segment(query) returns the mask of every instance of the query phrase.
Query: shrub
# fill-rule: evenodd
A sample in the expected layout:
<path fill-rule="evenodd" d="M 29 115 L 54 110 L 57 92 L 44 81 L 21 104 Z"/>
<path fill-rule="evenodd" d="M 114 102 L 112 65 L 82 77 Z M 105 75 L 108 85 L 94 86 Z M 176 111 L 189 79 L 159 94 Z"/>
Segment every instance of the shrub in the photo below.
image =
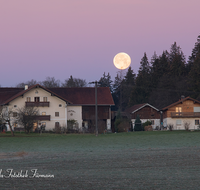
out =
<path fill-rule="evenodd" d="M 153 129 L 151 125 L 147 125 L 149 126 L 145 126 L 144 129 L 146 131 L 153 131 Z"/>
<path fill-rule="evenodd" d="M 168 124 L 167 127 L 170 131 L 172 131 L 174 127 L 173 124 Z"/>
<path fill-rule="evenodd" d="M 128 132 L 130 127 L 130 125 L 129 121 L 124 119 L 125 120 L 122 120 L 118 126 L 118 132 Z"/>
<path fill-rule="evenodd" d="M 140 118 L 139 119 L 139 115 L 137 115 L 135 122 L 134 131 L 143 131 L 143 129 Z"/>
<path fill-rule="evenodd" d="M 186 131 L 188 131 L 190 127 L 190 122 L 186 122 L 188 121 L 184 122 L 184 127 Z"/>

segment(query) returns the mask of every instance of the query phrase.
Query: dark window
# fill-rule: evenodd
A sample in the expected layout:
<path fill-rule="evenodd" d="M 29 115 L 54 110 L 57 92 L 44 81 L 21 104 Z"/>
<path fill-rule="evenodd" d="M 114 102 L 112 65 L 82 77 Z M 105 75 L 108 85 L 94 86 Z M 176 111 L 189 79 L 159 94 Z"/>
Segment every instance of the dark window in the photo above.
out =
<path fill-rule="evenodd" d="M 195 120 L 195 125 L 199 125 L 199 120 Z"/>
<path fill-rule="evenodd" d="M 40 102 L 40 97 L 35 97 L 35 102 Z"/>
<path fill-rule="evenodd" d="M 27 97 L 27 102 L 31 102 L 31 97 Z"/>
<path fill-rule="evenodd" d="M 59 117 L 59 112 L 55 112 L 55 116 L 58 117 Z"/>
<path fill-rule="evenodd" d="M 55 122 L 55 128 L 58 128 L 59 126 L 59 122 Z"/>
<path fill-rule="evenodd" d="M 43 97 L 43 102 L 47 102 L 47 97 Z"/>

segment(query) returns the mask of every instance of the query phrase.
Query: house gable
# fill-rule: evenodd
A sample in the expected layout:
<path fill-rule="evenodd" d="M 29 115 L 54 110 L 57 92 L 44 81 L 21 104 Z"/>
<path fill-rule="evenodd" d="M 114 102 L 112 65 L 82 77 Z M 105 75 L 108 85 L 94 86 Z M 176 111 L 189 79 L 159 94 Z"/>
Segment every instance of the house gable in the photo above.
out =
<path fill-rule="evenodd" d="M 168 118 L 172 117 L 181 116 L 180 114 L 178 115 L 177 116 L 177 112 L 180 113 L 182 113 L 183 118 L 184 116 L 184 114 L 186 118 L 188 114 L 188 117 L 193 117 L 194 115 L 190 113 L 198 112 L 198 111 L 200 108 L 200 102 L 196 100 L 189 97 L 186 98 L 185 98 L 162 109 L 163 113 L 163 118 Z"/>
<path fill-rule="evenodd" d="M 137 115 L 139 115 L 140 119 L 160 119 L 160 113 L 158 109 L 147 103 L 143 103 L 145 104 L 141 104 L 135 105 L 127 110 L 126 112 L 128 111 L 131 115 L 131 119 L 136 119 Z"/>

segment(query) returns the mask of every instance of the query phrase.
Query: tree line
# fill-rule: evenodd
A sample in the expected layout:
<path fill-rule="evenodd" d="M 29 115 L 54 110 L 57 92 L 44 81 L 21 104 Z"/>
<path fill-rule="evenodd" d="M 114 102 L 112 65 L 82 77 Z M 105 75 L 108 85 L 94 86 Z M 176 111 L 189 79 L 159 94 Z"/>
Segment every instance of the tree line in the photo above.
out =
<path fill-rule="evenodd" d="M 109 86 L 111 90 L 115 104 L 115 109 L 118 110 L 120 106 L 122 111 L 131 106 L 138 104 L 145 103 L 149 103 L 159 109 L 163 108 L 179 100 L 182 95 L 186 97 L 189 96 L 195 99 L 200 100 L 200 35 L 199 35 L 192 51 L 192 52 L 187 61 L 183 52 L 176 42 L 172 44 L 169 53 L 167 50 L 163 51 L 161 55 L 153 54 L 150 61 L 149 61 L 145 52 L 140 62 L 140 65 L 137 76 L 133 70 L 129 67 L 124 77 L 118 72 L 113 84 L 112 86 L 111 83 L 110 76 L 104 74 L 100 81 L 104 81 L 101 86 Z"/>
<path fill-rule="evenodd" d="M 109 73 L 107 74 L 104 72 L 102 77 L 98 81 L 100 87 L 109 87 L 111 91 L 115 104 L 114 110 L 121 108 L 122 111 L 131 106 L 138 104 L 145 103 L 149 103 L 159 109 L 169 105 L 179 100 L 182 95 L 186 96 L 190 96 L 195 99 L 200 100 L 200 35 L 199 35 L 192 51 L 192 52 L 187 61 L 183 52 L 175 41 L 171 46 L 170 51 L 164 50 L 161 55 L 154 54 L 149 61 L 146 52 L 140 61 L 140 65 L 137 76 L 130 66 L 125 74 L 121 71 L 118 72 L 113 82 Z M 55 87 L 85 87 L 89 85 L 85 80 L 81 79 L 70 76 L 68 80 L 67 78 L 63 83 L 53 77 L 47 77 L 44 81 L 40 82 L 33 80 L 21 83 L 20 83 L 15 87 L 24 87 L 25 83 L 30 86 L 38 83 L 48 88 Z"/>

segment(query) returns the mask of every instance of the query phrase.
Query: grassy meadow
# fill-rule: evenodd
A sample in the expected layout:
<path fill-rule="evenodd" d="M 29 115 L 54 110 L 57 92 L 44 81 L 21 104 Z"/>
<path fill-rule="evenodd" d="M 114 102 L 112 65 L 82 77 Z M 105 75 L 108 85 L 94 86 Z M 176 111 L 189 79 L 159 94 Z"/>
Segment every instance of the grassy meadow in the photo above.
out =
<path fill-rule="evenodd" d="M 16 137 L 11 137 L 10 134 L 0 134 L 0 189 L 114 189 L 112 190 L 121 189 L 198 189 L 200 185 L 199 175 L 200 171 L 200 132 L 176 131 L 153 131 L 151 132 L 134 132 L 111 134 L 101 134 L 97 137 L 91 134 L 70 134 L 64 135 L 56 134 L 32 134 L 28 135 L 21 133 L 16 133 Z M 24 178 L 20 177 L 1 177 L 1 175 L 8 176 L 7 169 L 13 169 L 13 172 L 28 171 L 29 176 Z M 49 174 L 54 175 L 54 178 L 50 178 L 38 177 L 30 178 L 32 169 L 37 169 L 38 173 L 42 175 Z"/>

